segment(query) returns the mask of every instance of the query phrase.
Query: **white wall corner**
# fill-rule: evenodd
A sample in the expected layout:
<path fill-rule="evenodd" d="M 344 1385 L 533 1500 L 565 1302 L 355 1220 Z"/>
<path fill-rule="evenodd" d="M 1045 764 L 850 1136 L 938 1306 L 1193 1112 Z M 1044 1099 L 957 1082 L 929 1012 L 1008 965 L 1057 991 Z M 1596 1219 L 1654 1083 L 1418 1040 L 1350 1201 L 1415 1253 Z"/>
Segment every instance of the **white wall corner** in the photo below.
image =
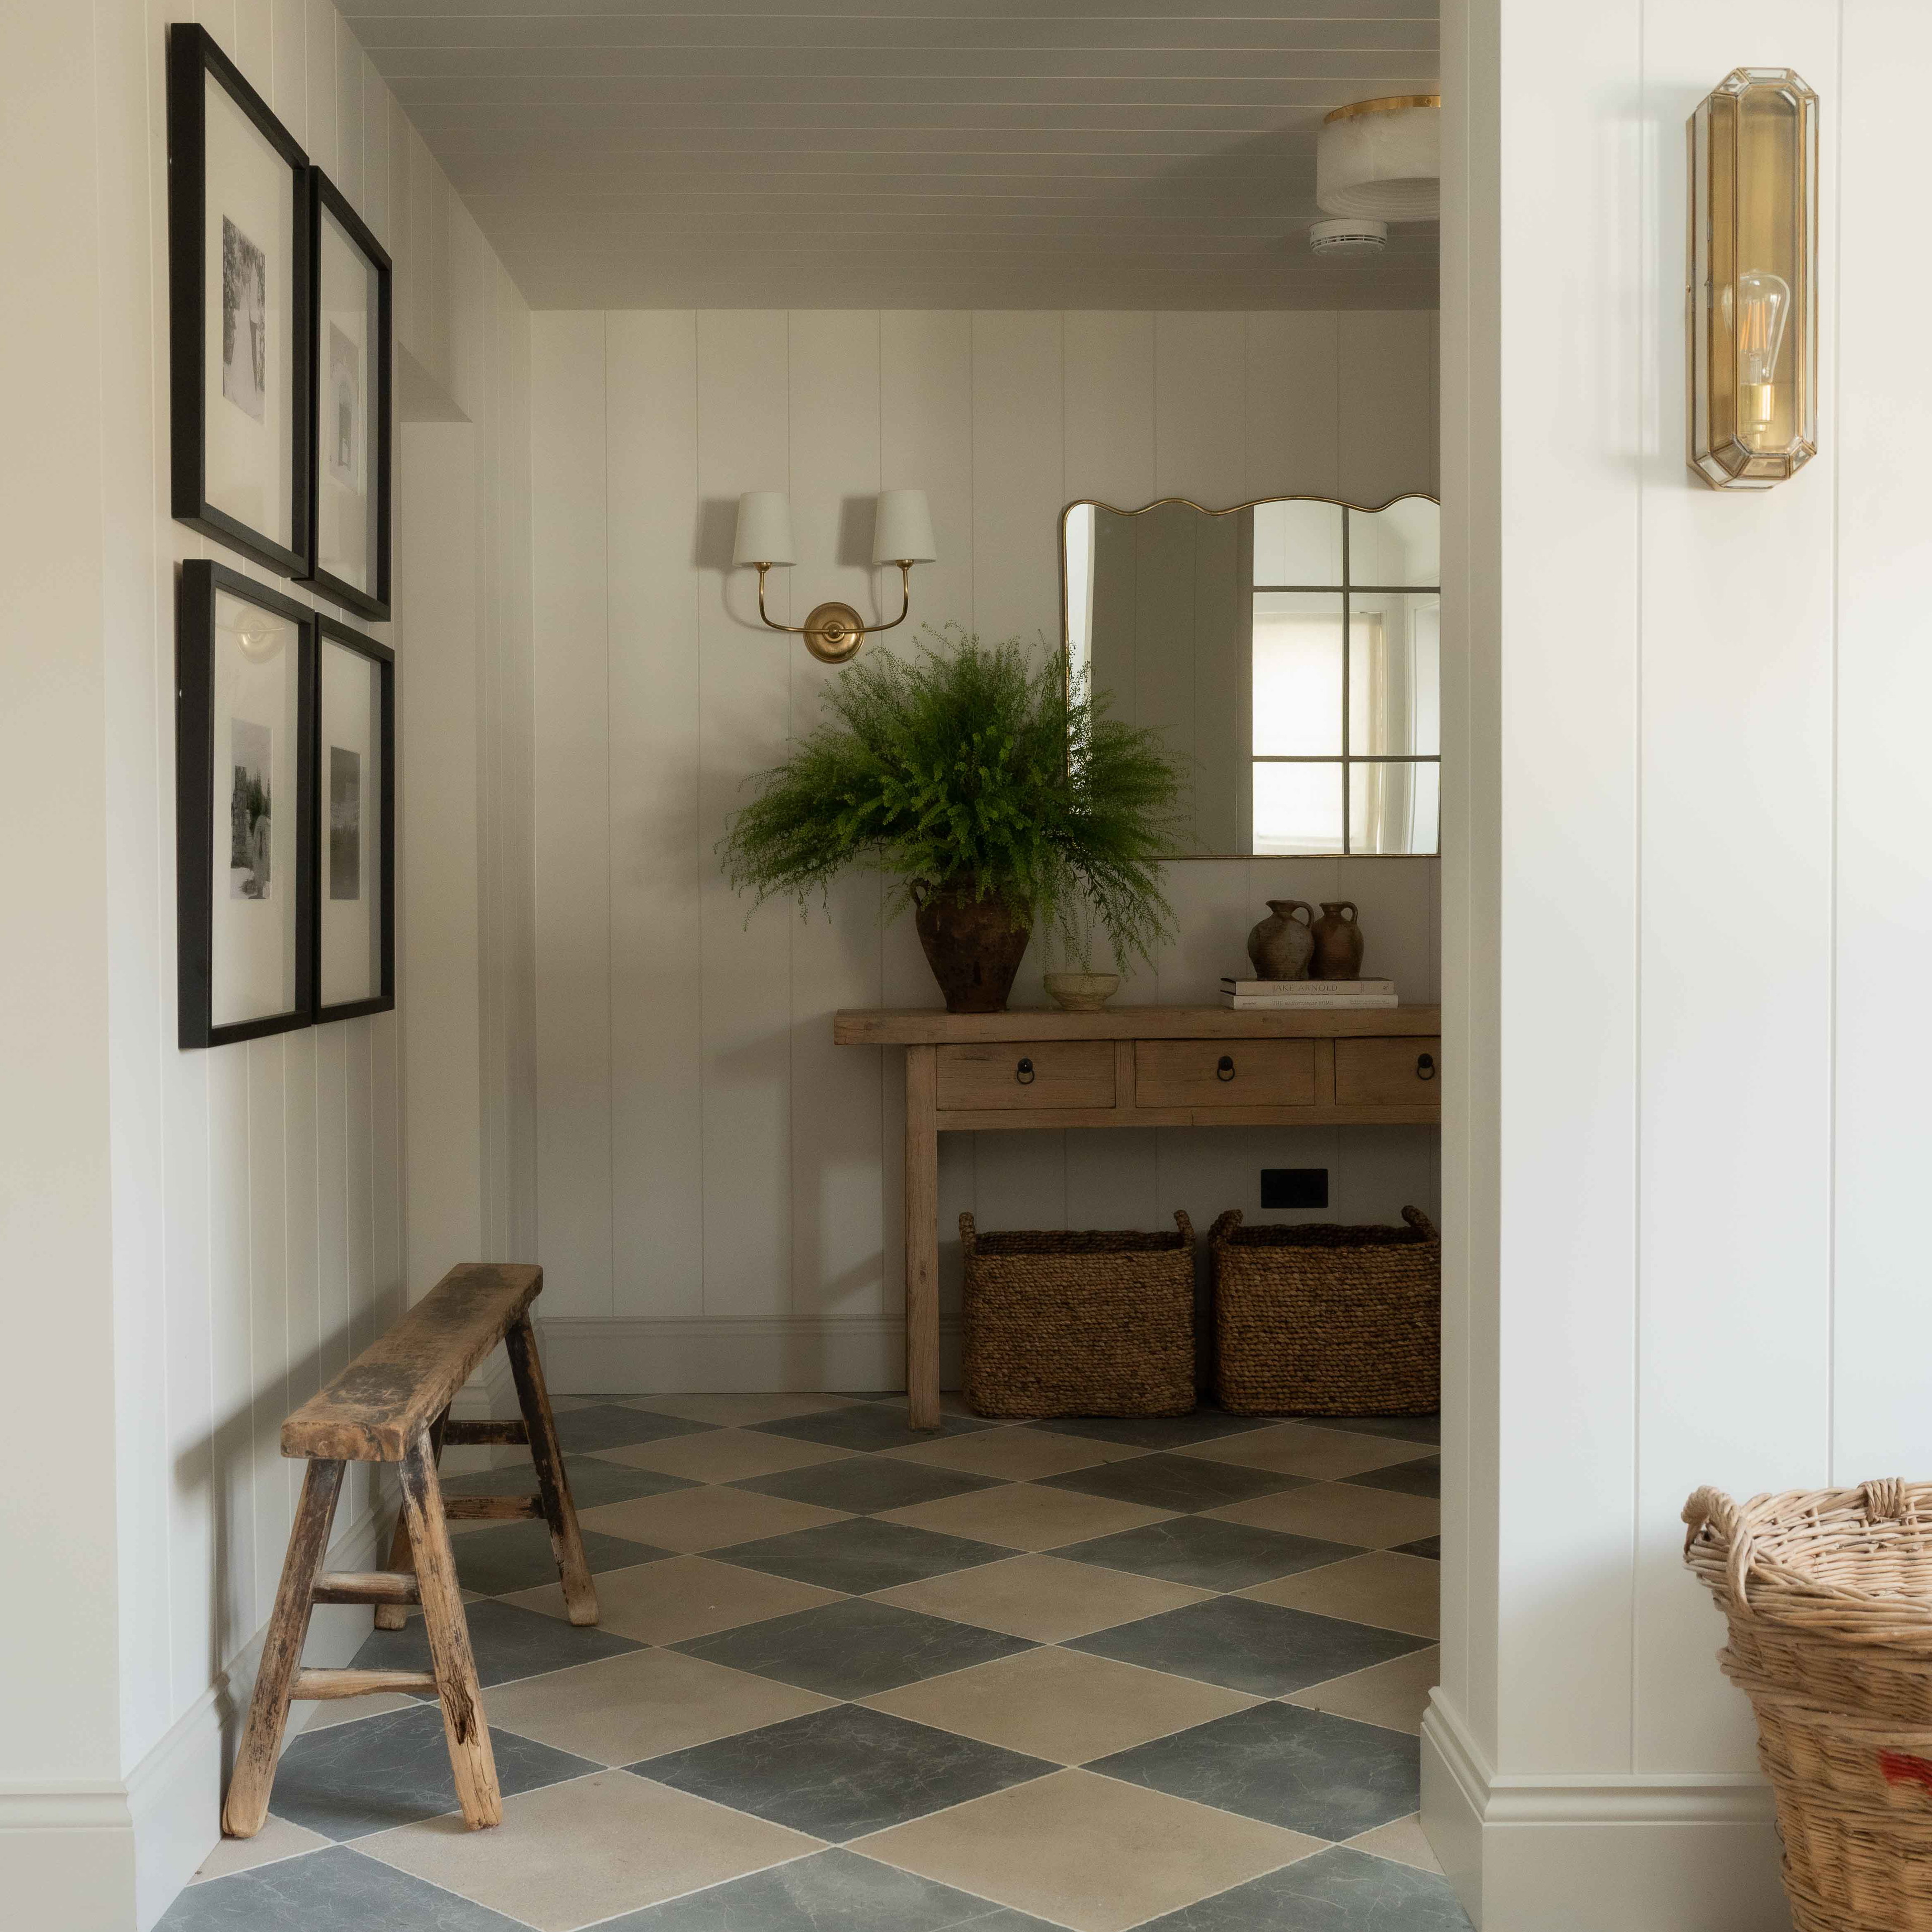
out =
<path fill-rule="evenodd" d="M 118 1800 L 129 1843 L 134 1916 L 100 1918 L 101 1932 L 150 1932 L 219 1840 L 220 1798 L 245 1719 L 267 1629 L 266 1624 L 216 1680 L 128 1774 Z M 367 1607 L 338 1606 L 319 1608 L 313 1615 L 303 1660 L 307 1666 L 327 1668 L 346 1665 L 365 1641 L 374 1624 Z M 359 1517 L 330 1547 L 326 1568 L 358 1571 L 378 1568 L 379 1533 L 386 1519 L 372 1510 Z M 291 1706 L 284 1748 L 302 1730 L 316 1706 L 299 1702 Z M 70 1916 L 46 1923 L 92 1930 L 97 1921 Z"/>
<path fill-rule="evenodd" d="M 454 1420 L 465 1420 L 516 1418 L 521 1412 L 506 1350 L 499 1347 L 483 1362 L 459 1391 L 451 1405 L 450 1414 Z"/>
<path fill-rule="evenodd" d="M 1422 1821 L 1433 1849 L 1473 1923 L 1486 1932 L 1789 1932 L 1791 1922 L 1779 1878 L 1779 1850 L 1769 1788 L 1759 1778 L 1741 1774 L 1504 1774 L 1494 1772 L 1456 1707 L 1439 1688 L 1434 1691 L 1422 1730 Z"/>

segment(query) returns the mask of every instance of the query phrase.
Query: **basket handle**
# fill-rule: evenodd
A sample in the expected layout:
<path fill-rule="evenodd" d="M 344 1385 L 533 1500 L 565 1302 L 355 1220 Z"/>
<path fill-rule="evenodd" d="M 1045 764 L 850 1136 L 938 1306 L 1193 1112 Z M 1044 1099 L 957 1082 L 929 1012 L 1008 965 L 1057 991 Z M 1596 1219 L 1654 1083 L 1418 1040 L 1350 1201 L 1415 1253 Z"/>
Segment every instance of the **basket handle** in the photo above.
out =
<path fill-rule="evenodd" d="M 1222 1211 L 1213 1223 L 1210 1234 L 1210 1242 L 1220 1242 L 1243 1223 L 1243 1212 L 1236 1208 Z"/>
<path fill-rule="evenodd" d="M 1184 1209 L 1177 1208 L 1174 1213 L 1174 1218 L 1178 1230 L 1190 1249 L 1194 1243 L 1194 1230 L 1190 1220 Z"/>
<path fill-rule="evenodd" d="M 958 1223 L 962 1251 L 964 1255 L 970 1257 L 976 1250 L 976 1225 L 974 1214 L 968 1210 L 960 1214 Z"/>
<path fill-rule="evenodd" d="M 1401 1210 L 1403 1220 L 1426 1240 L 1439 1240 L 1439 1235 L 1436 1226 L 1424 1210 L 1408 1205 Z"/>
<path fill-rule="evenodd" d="M 1896 1478 L 1869 1480 L 1861 1486 L 1864 1507 L 1869 1521 L 1907 1522 L 1912 1514 L 1903 1479 Z"/>
<path fill-rule="evenodd" d="M 1736 1504 L 1724 1492 L 1708 1485 L 1696 1490 L 1684 1504 L 1682 1516 L 1688 1528 L 1684 1547 L 1686 1556 L 1707 1526 L 1724 1539 L 1729 1546 L 1728 1584 L 1732 1602 L 1739 1610 L 1748 1610 L 1747 1585 L 1755 1556 L 1755 1543 Z"/>

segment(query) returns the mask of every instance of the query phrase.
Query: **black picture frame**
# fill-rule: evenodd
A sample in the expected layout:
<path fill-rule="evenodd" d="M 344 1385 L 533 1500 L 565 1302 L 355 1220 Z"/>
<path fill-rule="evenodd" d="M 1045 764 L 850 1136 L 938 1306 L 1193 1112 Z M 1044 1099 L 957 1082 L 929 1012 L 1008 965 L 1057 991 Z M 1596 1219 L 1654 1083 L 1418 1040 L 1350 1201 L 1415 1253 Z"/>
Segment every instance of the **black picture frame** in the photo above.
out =
<path fill-rule="evenodd" d="M 171 430 L 171 513 L 175 518 L 283 576 L 295 578 L 308 567 L 311 374 L 310 164 L 305 153 L 207 31 L 196 24 L 174 23 L 168 28 L 166 53 Z M 208 141 L 206 83 L 212 76 L 287 165 L 291 219 L 287 311 L 290 334 L 289 540 L 251 526 L 210 500 L 207 416 L 210 402 L 206 358 L 208 326 L 204 274 L 208 228 Z"/>
<path fill-rule="evenodd" d="M 395 702 L 394 653 L 388 647 L 326 614 L 317 612 L 314 677 L 313 770 L 315 774 L 316 804 L 310 835 L 315 844 L 310 870 L 314 908 L 310 923 L 314 953 L 311 971 L 316 1001 L 315 1018 L 321 1024 L 393 1010 L 395 1005 Z M 377 845 L 381 875 L 376 898 L 380 992 L 361 1000 L 322 1005 L 322 897 L 326 868 L 323 862 L 322 841 L 328 818 L 323 801 L 327 718 L 322 676 L 325 643 L 340 646 L 368 658 L 377 671 L 380 712 L 375 734 L 380 752 L 380 770 L 377 790 L 380 818 Z"/>
<path fill-rule="evenodd" d="M 314 875 L 317 655 L 316 614 L 307 606 L 211 560 L 193 560 L 182 565 L 177 586 L 176 742 L 178 1043 L 184 1049 L 214 1047 L 307 1027 L 314 1022 L 315 977 Z M 214 1020 L 215 878 L 212 828 L 221 802 L 216 764 L 217 598 L 223 592 L 291 624 L 299 638 L 292 676 L 296 706 L 295 728 L 296 876 L 292 882 L 294 1002 L 286 1010 L 218 1024 Z"/>
<path fill-rule="evenodd" d="M 330 601 L 372 620 L 385 621 L 391 616 L 391 537 L 392 450 L 393 270 L 391 258 L 346 198 L 319 166 L 310 170 L 308 256 L 308 403 L 310 458 L 307 472 L 308 556 L 299 581 L 312 584 Z M 323 278 L 322 246 L 325 216 L 333 218 L 376 273 L 376 301 L 373 325 L 376 351 L 373 358 L 376 407 L 370 479 L 376 502 L 373 593 L 322 568 L 320 558 L 325 445 L 321 423 L 328 360 L 322 336 Z"/>

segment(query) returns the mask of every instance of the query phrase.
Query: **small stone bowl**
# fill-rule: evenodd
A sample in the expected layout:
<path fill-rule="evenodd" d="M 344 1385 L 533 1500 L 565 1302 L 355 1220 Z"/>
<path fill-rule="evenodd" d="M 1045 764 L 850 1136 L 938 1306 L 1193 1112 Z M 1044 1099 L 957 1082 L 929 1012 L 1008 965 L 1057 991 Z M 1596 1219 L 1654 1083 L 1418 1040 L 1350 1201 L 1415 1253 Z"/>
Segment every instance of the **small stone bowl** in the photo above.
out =
<path fill-rule="evenodd" d="M 1044 975 L 1044 985 L 1049 998 L 1062 1010 L 1073 1012 L 1100 1011 L 1120 986 L 1118 974 L 1072 971 L 1049 971 Z"/>

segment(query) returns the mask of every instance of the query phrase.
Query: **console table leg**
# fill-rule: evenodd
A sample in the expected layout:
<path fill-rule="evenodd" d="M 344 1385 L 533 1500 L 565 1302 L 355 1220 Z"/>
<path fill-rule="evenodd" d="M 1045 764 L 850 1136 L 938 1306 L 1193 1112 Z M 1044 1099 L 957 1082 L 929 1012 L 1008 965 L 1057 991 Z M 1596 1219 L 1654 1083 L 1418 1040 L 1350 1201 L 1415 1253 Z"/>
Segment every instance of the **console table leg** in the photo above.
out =
<path fill-rule="evenodd" d="M 937 1430 L 940 1425 L 938 1312 L 936 1048 L 916 1044 L 906 1048 L 907 1094 L 904 1190 L 907 1373 L 909 1421 L 913 1428 Z"/>

